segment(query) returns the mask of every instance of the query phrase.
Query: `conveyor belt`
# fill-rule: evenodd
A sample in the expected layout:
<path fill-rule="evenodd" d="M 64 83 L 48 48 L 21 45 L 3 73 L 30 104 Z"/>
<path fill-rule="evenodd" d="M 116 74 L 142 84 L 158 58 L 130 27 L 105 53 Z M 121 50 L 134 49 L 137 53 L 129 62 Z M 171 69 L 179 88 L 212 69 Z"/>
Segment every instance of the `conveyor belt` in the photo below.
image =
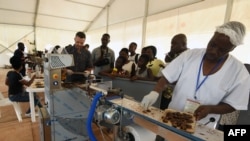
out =
<path fill-rule="evenodd" d="M 116 98 L 108 101 L 114 104 L 116 104 L 123 107 L 126 110 L 128 110 L 136 115 L 140 118 L 150 122 L 160 127 L 168 130 L 174 133 L 175 133 L 177 138 L 181 138 L 178 136 L 182 136 L 187 139 L 182 139 L 185 140 L 200 141 L 204 140 L 209 141 L 223 141 L 223 132 L 219 131 L 220 130 L 212 129 L 210 128 L 200 124 L 196 124 L 195 131 L 193 134 L 188 133 L 175 128 L 165 124 L 165 123 L 162 122 L 162 116 L 164 116 L 164 111 L 154 107 L 150 107 L 150 112 L 145 112 L 138 102 L 126 98 L 120 99 L 122 98 Z M 156 130 L 159 130 L 155 132 L 157 132 L 160 130 L 158 129 Z M 172 140 L 170 139 L 168 138 L 168 140 Z"/>

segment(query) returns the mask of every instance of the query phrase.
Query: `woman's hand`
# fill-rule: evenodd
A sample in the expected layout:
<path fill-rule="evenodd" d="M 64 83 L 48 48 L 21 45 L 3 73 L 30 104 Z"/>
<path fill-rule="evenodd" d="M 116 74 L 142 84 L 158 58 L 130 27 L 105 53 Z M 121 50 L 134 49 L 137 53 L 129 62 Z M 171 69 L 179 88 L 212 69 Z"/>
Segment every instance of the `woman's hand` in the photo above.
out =
<path fill-rule="evenodd" d="M 236 110 L 231 106 L 228 104 L 222 102 L 217 105 L 202 105 L 197 108 L 194 113 L 194 115 L 196 118 L 196 120 L 199 120 L 205 117 L 209 114 L 223 114 L 230 113 Z"/>
<path fill-rule="evenodd" d="M 204 118 L 209 114 L 212 112 L 210 112 L 212 107 L 209 105 L 202 105 L 200 106 L 195 110 L 194 115 L 195 116 L 197 121 Z"/>

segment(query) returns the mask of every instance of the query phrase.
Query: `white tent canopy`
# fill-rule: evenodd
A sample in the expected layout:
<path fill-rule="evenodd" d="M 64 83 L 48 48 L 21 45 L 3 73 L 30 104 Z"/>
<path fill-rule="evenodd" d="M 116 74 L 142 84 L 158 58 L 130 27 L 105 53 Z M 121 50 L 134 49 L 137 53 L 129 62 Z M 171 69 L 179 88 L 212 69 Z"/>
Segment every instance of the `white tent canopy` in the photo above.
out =
<path fill-rule="evenodd" d="M 158 52 L 156 57 L 163 59 L 165 54 L 170 48 L 170 41 L 173 36 L 178 33 L 185 33 L 188 38 L 188 48 L 205 48 L 217 25 L 220 25 L 226 21 L 235 20 L 239 21 L 245 24 L 247 28 L 247 35 L 244 44 L 237 48 L 232 53 L 244 63 L 250 63 L 250 58 L 247 52 L 250 52 L 250 42 L 249 38 L 250 24 L 249 10 L 250 0 L 17 0 L 0 0 L 0 56 L 1 60 L 0 67 L 9 64 L 9 58 L 13 55 L 17 42 L 24 42 L 27 48 L 27 52 L 32 53 L 33 50 L 39 50 L 43 51 L 47 48 L 57 45 L 64 46 L 74 43 L 73 39 L 76 31 L 84 31 L 87 35 L 87 39 L 86 43 L 90 44 L 90 50 L 100 45 L 100 39 L 103 33 L 109 33 L 111 37 L 110 47 L 114 49 L 117 57 L 120 48 L 127 47 L 130 42 L 136 42 L 138 45 L 137 52 L 139 52 L 143 46 L 150 45 L 156 45 Z"/>

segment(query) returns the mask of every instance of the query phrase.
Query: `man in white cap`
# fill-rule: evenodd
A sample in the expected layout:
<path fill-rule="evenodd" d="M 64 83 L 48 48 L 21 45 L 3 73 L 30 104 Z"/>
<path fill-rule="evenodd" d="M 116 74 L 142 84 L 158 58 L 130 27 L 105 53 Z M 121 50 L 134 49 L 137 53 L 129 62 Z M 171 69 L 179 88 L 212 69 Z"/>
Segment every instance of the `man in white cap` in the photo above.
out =
<path fill-rule="evenodd" d="M 192 112 L 198 122 L 204 123 L 208 122 L 210 116 L 217 118 L 222 114 L 230 113 L 236 110 L 247 110 L 248 104 L 249 90 L 250 84 L 249 86 L 250 79 L 249 74 L 244 65 L 233 56 L 228 53 L 232 51 L 239 45 L 242 44 L 245 33 L 245 27 L 242 23 L 234 21 L 225 23 L 221 26 L 217 27 L 215 32 L 208 44 L 206 49 L 197 49 L 187 50 L 174 60 L 162 71 L 163 75 L 158 82 L 153 90 L 149 94 L 145 95 L 141 103 L 144 108 L 148 108 L 155 103 L 159 95 L 167 84 L 177 82 L 173 93 L 172 100 L 169 105 L 168 108 L 179 111 Z"/>

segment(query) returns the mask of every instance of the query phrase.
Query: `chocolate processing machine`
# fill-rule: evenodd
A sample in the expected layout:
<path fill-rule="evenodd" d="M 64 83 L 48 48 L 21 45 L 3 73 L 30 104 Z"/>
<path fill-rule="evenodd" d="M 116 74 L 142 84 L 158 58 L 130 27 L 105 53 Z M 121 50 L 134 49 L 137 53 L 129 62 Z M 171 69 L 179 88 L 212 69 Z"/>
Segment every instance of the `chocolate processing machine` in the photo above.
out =
<path fill-rule="evenodd" d="M 92 130 L 92 123 L 96 124 L 100 127 L 103 126 L 114 129 L 113 138 L 114 141 L 127 141 L 154 140 L 155 135 L 160 135 L 169 141 L 174 140 L 187 141 L 218 140 L 223 139 L 223 134 L 218 131 L 206 128 L 206 126 L 200 125 L 196 125 L 196 132 L 193 134 L 188 133 L 167 125 L 159 121 L 163 113 L 161 110 L 151 107 L 151 114 L 146 114 L 137 109 L 141 108 L 139 103 L 126 97 L 122 90 L 117 88 L 112 88 L 112 82 L 106 82 L 92 83 L 95 81 L 86 81 L 89 83 L 84 85 L 84 89 L 76 86 L 68 87 L 62 87 L 63 83 L 61 80 L 61 69 L 70 66 L 74 65 L 73 58 L 70 54 L 48 54 L 48 61 L 44 63 L 45 98 L 45 101 L 47 105 L 47 111 L 50 117 L 43 126 L 49 126 L 51 130 L 51 141 L 68 141 L 72 140 L 77 141 L 83 141 L 88 140 L 95 141 L 97 140 Z M 104 137 L 103 135 L 103 140 L 107 140 Z"/>

